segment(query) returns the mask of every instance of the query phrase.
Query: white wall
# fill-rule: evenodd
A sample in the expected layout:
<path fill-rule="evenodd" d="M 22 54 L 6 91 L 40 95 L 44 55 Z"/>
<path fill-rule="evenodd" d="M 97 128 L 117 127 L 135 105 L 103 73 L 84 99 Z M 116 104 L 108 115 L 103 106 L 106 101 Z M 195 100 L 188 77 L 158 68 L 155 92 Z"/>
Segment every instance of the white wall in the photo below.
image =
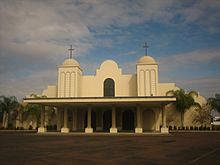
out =
<path fill-rule="evenodd" d="M 121 70 L 115 62 L 111 60 L 106 60 L 101 64 L 100 68 L 96 70 L 96 75 L 94 76 L 82 76 L 81 87 L 80 85 L 81 92 L 80 96 L 91 97 L 103 97 L 104 92 L 103 87 L 104 89 L 104 81 L 108 78 L 110 78 L 114 80 L 115 84 L 115 96 L 137 96 L 137 92 L 136 75 L 122 75 L 122 71 Z"/>

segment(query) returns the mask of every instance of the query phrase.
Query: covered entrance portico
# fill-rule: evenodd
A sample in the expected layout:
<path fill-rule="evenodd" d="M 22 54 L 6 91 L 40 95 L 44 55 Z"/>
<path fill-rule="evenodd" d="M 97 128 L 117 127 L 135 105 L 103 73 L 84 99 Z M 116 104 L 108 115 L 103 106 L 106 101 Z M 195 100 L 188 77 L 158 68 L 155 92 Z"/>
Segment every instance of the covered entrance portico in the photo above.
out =
<path fill-rule="evenodd" d="M 43 105 L 42 107 L 48 106 L 57 107 L 57 130 L 63 133 L 67 133 L 71 131 L 80 132 L 84 131 L 86 133 L 101 132 L 105 132 L 116 133 L 121 131 L 125 132 L 129 132 L 142 133 L 146 131 L 154 131 L 164 133 L 168 133 L 168 129 L 166 125 L 166 115 L 165 106 L 170 103 L 174 102 L 176 99 L 173 97 L 168 96 L 162 97 L 157 97 L 110 97 L 109 98 L 103 97 L 82 97 L 60 98 L 27 98 L 23 100 L 27 103 L 34 104 L 39 104 Z M 46 132 L 45 119 L 45 108 L 43 108 L 41 112 L 41 125 L 37 132 Z M 72 113 L 72 123 L 69 123 L 68 118 L 68 114 Z M 143 118 L 143 115 L 148 116 Z"/>

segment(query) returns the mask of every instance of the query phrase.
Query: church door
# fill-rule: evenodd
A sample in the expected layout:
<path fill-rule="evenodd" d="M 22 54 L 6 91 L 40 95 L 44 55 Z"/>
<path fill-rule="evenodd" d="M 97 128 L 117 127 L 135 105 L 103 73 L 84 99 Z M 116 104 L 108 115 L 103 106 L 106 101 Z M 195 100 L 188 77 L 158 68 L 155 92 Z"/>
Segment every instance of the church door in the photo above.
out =
<path fill-rule="evenodd" d="M 104 111 L 103 116 L 103 129 L 105 132 L 109 132 L 112 124 L 112 114 L 111 110 L 106 110 L 108 111 Z"/>
<path fill-rule="evenodd" d="M 130 110 L 127 110 L 123 112 L 122 119 L 122 129 L 128 131 L 133 131 L 134 129 L 134 112 Z"/>

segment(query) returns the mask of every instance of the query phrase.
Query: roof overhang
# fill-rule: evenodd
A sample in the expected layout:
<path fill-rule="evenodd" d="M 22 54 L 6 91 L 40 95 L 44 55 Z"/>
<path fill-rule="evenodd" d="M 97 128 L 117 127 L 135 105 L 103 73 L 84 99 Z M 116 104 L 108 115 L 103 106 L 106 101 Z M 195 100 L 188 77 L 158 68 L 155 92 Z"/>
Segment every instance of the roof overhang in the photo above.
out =
<path fill-rule="evenodd" d="M 172 96 L 152 96 L 148 97 L 73 97 L 53 98 L 24 98 L 24 102 L 26 103 L 35 104 L 39 104 L 49 106 L 62 106 L 66 105 L 71 106 L 77 106 L 94 105 L 98 106 L 99 105 L 141 105 L 154 106 L 165 105 L 176 101 L 176 98 Z"/>

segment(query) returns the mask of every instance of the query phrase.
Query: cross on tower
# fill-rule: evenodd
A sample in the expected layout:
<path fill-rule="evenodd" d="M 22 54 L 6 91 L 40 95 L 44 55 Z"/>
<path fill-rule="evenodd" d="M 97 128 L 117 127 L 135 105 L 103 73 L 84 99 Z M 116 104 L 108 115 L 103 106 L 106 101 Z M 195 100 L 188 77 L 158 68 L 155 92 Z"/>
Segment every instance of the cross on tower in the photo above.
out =
<path fill-rule="evenodd" d="M 72 47 L 72 45 L 70 45 L 70 49 L 68 49 L 70 52 L 70 60 L 72 57 L 72 53 L 74 50 Z"/>
<path fill-rule="evenodd" d="M 145 50 L 145 55 L 147 55 L 147 48 L 149 48 L 149 45 L 148 47 L 147 42 L 145 42 L 143 46 L 143 47 Z"/>

